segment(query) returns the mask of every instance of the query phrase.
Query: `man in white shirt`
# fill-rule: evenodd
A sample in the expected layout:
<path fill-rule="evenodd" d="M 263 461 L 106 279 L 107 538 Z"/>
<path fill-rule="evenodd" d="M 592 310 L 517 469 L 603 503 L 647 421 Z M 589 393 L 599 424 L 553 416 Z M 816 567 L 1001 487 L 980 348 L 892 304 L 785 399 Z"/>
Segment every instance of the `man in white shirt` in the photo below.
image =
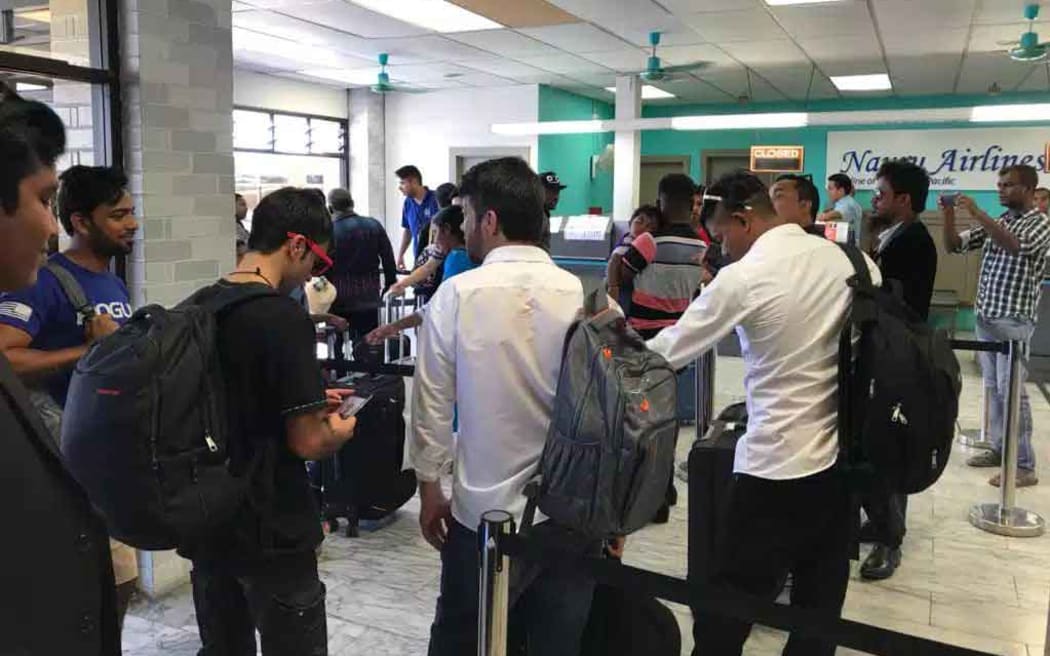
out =
<path fill-rule="evenodd" d="M 704 208 L 708 228 L 732 258 L 677 322 L 647 344 L 678 369 L 710 349 L 735 328 L 741 342 L 746 371 L 748 428 L 737 444 L 733 481 L 716 550 L 714 584 L 739 592 L 775 599 L 788 572 L 794 576 L 791 604 L 839 617 L 848 581 L 851 546 L 856 520 L 850 491 L 838 469 L 837 406 L 838 340 L 853 296 L 846 282 L 854 272 L 845 254 L 833 243 L 807 235 L 802 228 L 776 215 L 766 186 L 749 171 L 726 175 L 707 191 L 719 200 Z M 752 627 L 747 623 L 697 612 L 694 628 L 697 655 L 739 655 Z M 783 654 L 794 656 L 833 656 L 836 646 L 793 634 Z M 872 280 L 881 283 L 878 267 L 868 260 Z"/>
<path fill-rule="evenodd" d="M 827 192 L 830 200 L 833 204 L 833 208 L 818 216 L 817 220 L 825 223 L 834 222 L 847 222 L 850 227 L 850 234 L 849 241 L 855 245 L 860 243 L 863 218 L 863 209 L 853 196 L 854 188 L 852 180 L 848 175 L 841 173 L 835 173 L 828 178 Z"/>
<path fill-rule="evenodd" d="M 440 594 L 431 635 L 429 656 L 477 654 L 478 574 L 477 528 L 483 512 L 497 508 L 511 512 L 519 523 L 525 506 L 524 487 L 535 472 L 550 423 L 565 336 L 584 300 L 580 280 L 557 266 L 537 244 L 542 237 L 544 192 L 539 177 L 519 158 L 503 158 L 474 166 L 463 178 L 460 194 L 464 211 L 467 251 L 480 266 L 443 283 L 430 301 L 420 333 L 413 397 L 411 459 L 420 483 L 422 534 L 443 555 Z M 531 571 L 524 577 L 533 583 L 520 592 L 511 617 L 512 628 L 527 634 L 528 654 L 577 656 L 594 586 L 584 576 L 548 571 Z M 450 457 L 455 462 L 451 503 L 446 499 L 439 482 L 442 466 Z M 458 403 L 458 437 L 453 444 L 454 405 Z M 557 531 L 547 522 L 534 527 L 533 532 Z M 515 562 L 515 576 L 527 568 Z"/>

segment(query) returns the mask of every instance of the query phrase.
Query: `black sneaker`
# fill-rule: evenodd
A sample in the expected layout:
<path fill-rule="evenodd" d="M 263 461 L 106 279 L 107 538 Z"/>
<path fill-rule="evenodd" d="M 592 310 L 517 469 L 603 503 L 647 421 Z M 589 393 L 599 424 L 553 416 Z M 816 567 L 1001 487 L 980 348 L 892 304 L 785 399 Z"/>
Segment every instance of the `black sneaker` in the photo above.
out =
<path fill-rule="evenodd" d="M 860 571 L 861 580 L 872 581 L 890 579 L 900 565 L 902 556 L 900 548 L 891 548 L 885 545 L 880 544 L 875 546 L 862 565 Z"/>

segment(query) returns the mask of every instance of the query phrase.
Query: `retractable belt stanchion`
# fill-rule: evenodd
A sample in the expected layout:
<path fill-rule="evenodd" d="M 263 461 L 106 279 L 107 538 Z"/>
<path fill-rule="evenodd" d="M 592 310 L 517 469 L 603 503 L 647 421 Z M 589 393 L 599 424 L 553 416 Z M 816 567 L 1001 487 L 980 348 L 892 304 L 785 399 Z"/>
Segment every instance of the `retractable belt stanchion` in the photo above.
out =
<path fill-rule="evenodd" d="M 509 615 L 509 557 L 503 553 L 500 537 L 514 532 L 514 519 L 507 511 L 493 510 L 483 514 L 479 530 L 480 566 L 478 640 L 478 656 L 506 656 Z"/>
<path fill-rule="evenodd" d="M 696 370 L 695 380 L 696 394 L 696 405 L 695 409 L 696 415 L 696 435 L 698 439 L 705 435 L 714 417 L 714 387 L 713 383 L 715 373 L 716 351 L 712 349 L 698 357 L 695 364 Z"/>
<path fill-rule="evenodd" d="M 958 439 L 959 444 L 967 447 L 988 450 L 992 450 L 993 448 L 990 438 L 990 410 L 991 396 L 982 384 L 981 426 L 979 430 L 961 430 Z"/>
<path fill-rule="evenodd" d="M 1045 532 L 1045 522 L 1038 514 L 1015 507 L 1018 446 L 1021 415 L 1020 408 L 1023 383 L 1022 372 L 1025 342 L 1010 342 L 1010 379 L 1003 445 L 1000 481 L 1000 502 L 977 504 L 970 509 L 970 520 L 973 525 L 988 532 L 1011 537 L 1038 537 Z"/>

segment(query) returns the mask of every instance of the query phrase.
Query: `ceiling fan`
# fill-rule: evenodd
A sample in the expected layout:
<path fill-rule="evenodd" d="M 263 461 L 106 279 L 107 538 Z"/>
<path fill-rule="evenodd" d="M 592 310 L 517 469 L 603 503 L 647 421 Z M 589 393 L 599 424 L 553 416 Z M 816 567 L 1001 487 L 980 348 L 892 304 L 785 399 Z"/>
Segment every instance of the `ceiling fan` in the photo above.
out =
<path fill-rule="evenodd" d="M 1014 46 L 1006 51 L 1012 60 L 1023 62 L 1033 62 L 1045 59 L 1050 52 L 1050 43 L 1046 42 L 1040 43 L 1038 34 L 1034 30 L 1034 21 L 1038 18 L 1040 8 L 1038 3 L 1028 3 L 1024 9 L 1025 19 L 1029 21 L 1029 30 L 1023 33 L 1018 40 L 998 42 L 999 46 Z"/>
<path fill-rule="evenodd" d="M 424 89 L 395 85 L 390 82 L 389 74 L 386 69 L 389 61 L 389 55 L 381 52 L 378 56 L 378 62 L 380 66 L 380 70 L 377 77 L 377 82 L 369 88 L 372 92 L 381 95 L 394 92 L 411 93 L 425 93 Z"/>
<path fill-rule="evenodd" d="M 651 48 L 651 54 L 648 61 L 646 70 L 638 74 L 644 81 L 656 82 L 674 79 L 677 74 L 700 70 L 709 66 L 709 62 L 695 62 L 690 64 L 674 66 L 663 66 L 660 58 L 656 52 L 661 40 L 661 32 L 655 31 L 649 33 L 649 40 Z"/>

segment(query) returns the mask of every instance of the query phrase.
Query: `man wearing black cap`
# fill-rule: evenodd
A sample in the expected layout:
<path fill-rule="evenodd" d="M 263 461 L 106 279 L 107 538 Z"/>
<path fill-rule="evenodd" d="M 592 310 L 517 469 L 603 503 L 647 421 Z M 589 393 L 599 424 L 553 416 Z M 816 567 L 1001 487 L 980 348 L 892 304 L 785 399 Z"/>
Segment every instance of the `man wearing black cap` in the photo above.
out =
<path fill-rule="evenodd" d="M 556 208 L 560 199 L 560 192 L 567 187 L 562 184 L 556 173 L 552 171 L 548 171 L 540 174 L 540 178 L 545 190 L 545 198 L 544 207 L 546 219 L 542 234 L 542 240 L 540 245 L 545 251 L 550 252 L 551 233 L 550 228 L 550 218 L 553 212 Z"/>

